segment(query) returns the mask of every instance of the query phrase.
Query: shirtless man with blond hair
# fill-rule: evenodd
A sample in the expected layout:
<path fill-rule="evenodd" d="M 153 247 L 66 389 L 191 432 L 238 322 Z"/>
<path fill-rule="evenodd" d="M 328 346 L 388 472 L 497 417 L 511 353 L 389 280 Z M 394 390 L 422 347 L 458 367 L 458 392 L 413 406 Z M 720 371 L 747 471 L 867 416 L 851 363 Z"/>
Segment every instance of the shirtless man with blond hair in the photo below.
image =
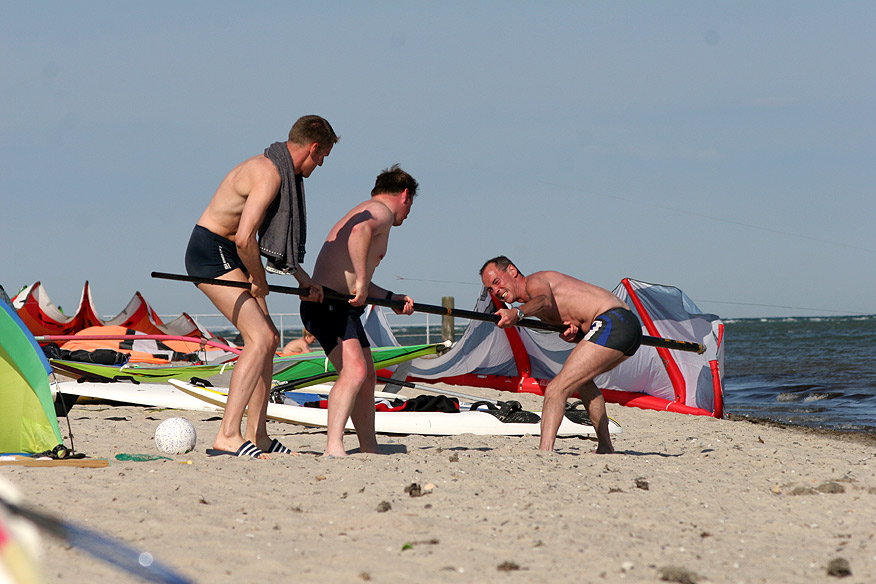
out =
<path fill-rule="evenodd" d="M 560 336 L 568 342 L 577 343 L 558 374 L 545 388 L 541 426 L 540 450 L 553 451 L 558 429 L 563 419 L 567 399 L 576 391 L 586 406 L 597 435 L 597 453 L 614 453 L 610 437 L 604 397 L 592 379 L 610 370 L 635 353 L 641 343 L 642 334 L 640 321 L 624 302 L 607 290 L 556 271 L 540 271 L 525 277 L 505 255 L 487 261 L 480 270 L 482 282 L 492 295 L 506 303 L 522 303 L 519 307 L 497 310 L 500 319 L 497 325 L 503 328 L 513 326 L 525 317 L 534 316 L 547 323 L 564 325 L 568 327 Z"/>
<path fill-rule="evenodd" d="M 355 206 L 331 229 L 317 259 L 312 280 L 328 289 L 354 296 L 349 300 L 327 300 L 319 304 L 303 298 L 301 305 L 301 316 L 305 326 L 316 338 L 339 374 L 328 399 L 327 440 L 324 456 L 346 456 L 343 440 L 345 424 L 351 418 L 358 437 L 361 453 L 379 453 L 375 430 L 375 413 L 374 394 L 376 379 L 370 347 L 360 317 L 364 312 L 367 296 L 404 301 L 404 308 L 394 311 L 399 314 L 412 314 L 414 301 L 408 296 L 393 293 L 373 283 L 372 277 L 377 266 L 386 254 L 391 227 L 400 226 L 408 216 L 418 187 L 418 182 L 398 165 L 378 174 L 370 199 Z"/>
<path fill-rule="evenodd" d="M 279 334 L 270 317 L 265 298 L 269 291 L 260 249 L 259 232 L 272 218 L 268 208 L 277 209 L 275 201 L 294 178 L 303 208 L 303 182 L 329 155 L 333 146 L 339 139 L 327 121 L 320 117 L 310 115 L 297 120 L 290 131 L 288 141 L 274 143 L 262 154 L 251 157 L 238 165 L 225 176 L 194 229 L 186 253 L 186 270 L 192 276 L 250 283 L 250 290 L 207 284 L 198 286 L 242 335 L 244 347 L 233 369 L 226 406 L 219 431 L 208 454 L 227 454 L 270 459 L 269 452 L 289 453 L 289 449 L 267 436 L 266 413 L 272 373 L 272 360 L 279 342 Z M 300 286 L 309 289 L 308 300 L 322 301 L 322 290 L 298 264 L 298 254 L 288 259 L 292 267 L 286 273 L 293 273 Z M 244 412 L 248 413 L 245 435 L 240 431 Z M 300 259 L 303 259 L 303 243 L 299 241 Z"/>

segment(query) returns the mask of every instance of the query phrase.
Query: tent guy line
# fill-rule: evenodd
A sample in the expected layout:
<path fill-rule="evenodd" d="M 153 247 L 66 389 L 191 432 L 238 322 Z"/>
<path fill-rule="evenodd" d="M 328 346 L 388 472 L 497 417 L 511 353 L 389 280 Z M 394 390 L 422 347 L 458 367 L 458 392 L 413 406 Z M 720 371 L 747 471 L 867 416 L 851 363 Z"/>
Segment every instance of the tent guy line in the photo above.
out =
<path fill-rule="evenodd" d="M 461 318 L 491 322 L 499 322 L 499 315 L 425 304 L 414 303 L 414 311 Z M 152 272 L 150 276 L 154 278 L 190 282 L 196 284 L 203 284 L 250 289 L 250 283 L 157 272 Z M 700 354 L 705 353 L 705 346 L 699 343 L 648 336 L 643 336 L 642 345 L 693 352 Z M 523 319 L 516 324 L 521 327 L 554 332 L 562 332 L 567 328 L 563 325 L 556 325 L 532 319 Z M 371 297 L 366 297 L 366 303 L 374 305 L 400 309 L 404 306 L 404 302 Z M 274 285 L 269 285 L 269 290 L 273 292 L 303 296 L 307 295 L 308 291 L 302 288 Z M 324 297 L 340 300 L 349 300 L 352 296 L 340 293 L 324 288 Z"/>

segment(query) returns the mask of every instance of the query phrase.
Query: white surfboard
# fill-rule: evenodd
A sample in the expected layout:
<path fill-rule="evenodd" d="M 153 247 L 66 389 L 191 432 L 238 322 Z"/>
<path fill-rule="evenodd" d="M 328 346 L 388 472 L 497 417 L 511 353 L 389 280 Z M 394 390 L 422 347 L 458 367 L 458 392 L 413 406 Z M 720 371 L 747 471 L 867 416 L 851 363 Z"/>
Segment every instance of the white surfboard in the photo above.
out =
<path fill-rule="evenodd" d="M 128 404 L 196 411 L 221 412 L 225 406 L 214 405 L 186 393 L 167 383 L 142 383 L 136 384 L 124 381 L 114 382 L 86 382 L 64 381 L 50 384 L 54 391 L 69 396 L 80 396 L 93 399 L 110 401 Z M 294 393 L 329 395 L 333 384 L 318 384 L 303 390 L 295 390 Z M 404 397 L 396 394 L 375 392 L 376 397 L 390 399 Z"/>
<path fill-rule="evenodd" d="M 376 432 L 383 434 L 454 435 L 466 434 L 485 435 L 507 435 L 511 436 L 538 435 L 540 431 L 540 423 L 505 423 L 486 411 L 478 410 L 455 413 L 410 411 L 376 412 L 375 417 Z M 304 407 L 299 405 L 268 403 L 267 419 L 317 427 L 327 427 L 327 409 Z M 217 407 L 224 407 L 227 396 L 224 389 L 200 387 L 180 380 L 169 380 L 172 385 L 192 397 Z M 561 436 L 596 435 L 590 424 L 578 424 L 565 417 L 557 434 Z M 614 434 L 622 432 L 620 425 L 610 419 L 610 432 Z M 345 430 L 355 430 L 348 419 Z"/>
<path fill-rule="evenodd" d="M 185 393 L 166 383 L 142 383 L 116 382 L 108 383 L 64 381 L 51 384 L 53 391 L 61 393 L 67 396 L 81 396 L 101 400 L 106 400 L 129 404 L 197 411 L 221 412 L 224 408 L 203 401 Z"/>

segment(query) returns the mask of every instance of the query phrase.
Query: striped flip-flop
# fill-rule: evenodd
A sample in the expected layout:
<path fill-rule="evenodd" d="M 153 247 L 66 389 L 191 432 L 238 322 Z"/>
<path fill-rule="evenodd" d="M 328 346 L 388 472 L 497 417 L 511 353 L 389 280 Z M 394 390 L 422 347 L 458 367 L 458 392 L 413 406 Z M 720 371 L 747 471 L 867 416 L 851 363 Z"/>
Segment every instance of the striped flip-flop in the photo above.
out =
<path fill-rule="evenodd" d="M 273 439 L 271 445 L 268 450 L 268 453 L 274 453 L 291 454 L 292 452 L 290 449 L 281 443 L 277 439 Z"/>
<path fill-rule="evenodd" d="M 206 452 L 208 456 L 220 456 L 224 455 L 240 457 L 258 458 L 264 452 L 251 442 L 252 441 L 246 440 L 236 452 L 216 449 L 207 449 Z"/>

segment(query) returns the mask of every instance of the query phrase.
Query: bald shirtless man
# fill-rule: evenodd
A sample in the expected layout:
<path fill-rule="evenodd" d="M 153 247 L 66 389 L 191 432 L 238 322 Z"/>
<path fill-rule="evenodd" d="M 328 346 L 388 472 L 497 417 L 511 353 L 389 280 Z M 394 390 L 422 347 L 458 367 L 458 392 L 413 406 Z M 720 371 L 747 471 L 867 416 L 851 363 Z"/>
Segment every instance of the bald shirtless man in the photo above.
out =
<path fill-rule="evenodd" d="M 399 314 L 412 314 L 414 301 L 408 296 L 393 293 L 371 282 L 375 269 L 386 254 L 390 229 L 401 225 L 408 216 L 418 187 L 417 181 L 395 164 L 378 175 L 370 199 L 354 207 L 331 229 L 317 259 L 312 279 L 327 289 L 354 296 L 349 301 L 329 300 L 319 304 L 303 298 L 301 305 L 301 316 L 305 326 L 316 338 L 339 373 L 328 400 L 327 441 L 324 456 L 346 456 L 343 440 L 346 421 L 351 418 L 359 440 L 360 453 L 379 453 L 375 430 L 375 413 L 374 394 L 376 379 L 370 348 L 360 317 L 364 312 L 365 301 L 368 296 L 404 301 L 403 309 L 394 311 Z"/>
<path fill-rule="evenodd" d="M 492 295 L 506 303 L 523 303 L 516 308 L 500 309 L 495 313 L 501 318 L 497 324 L 502 328 L 513 326 L 525 317 L 534 316 L 547 323 L 564 325 L 569 327 L 559 336 L 569 342 L 577 342 L 558 375 L 550 381 L 544 393 L 541 427 L 540 450 L 553 451 L 558 429 L 563 419 L 567 399 L 576 391 L 586 406 L 597 435 L 597 453 L 613 453 L 604 398 L 593 380 L 596 376 L 612 369 L 637 351 L 642 339 L 641 323 L 626 304 L 609 291 L 555 271 L 543 271 L 524 276 L 506 256 L 499 256 L 487 261 L 480 271 L 483 284 Z M 579 342 L 578 332 L 588 331 Z"/>
<path fill-rule="evenodd" d="M 274 143 L 262 154 L 254 156 L 239 164 L 225 176 L 194 229 L 186 253 L 186 267 L 188 275 L 250 283 L 250 290 L 205 284 L 198 286 L 241 334 L 245 346 L 233 369 L 226 407 L 219 431 L 208 454 L 226 454 L 270 459 L 269 452 L 289 453 L 289 449 L 267 436 L 266 413 L 272 374 L 272 360 L 279 342 L 279 334 L 270 317 L 265 298 L 268 292 L 265 268 L 260 257 L 263 253 L 296 278 L 300 286 L 309 289 L 308 300 L 322 301 L 322 290 L 299 265 L 304 253 L 303 180 L 322 164 L 339 138 L 325 119 L 318 116 L 305 116 L 297 120 L 290 131 L 288 141 Z M 270 228 L 278 228 L 282 235 L 266 246 L 266 234 Z M 245 410 L 248 414 L 245 435 L 240 432 Z"/>

